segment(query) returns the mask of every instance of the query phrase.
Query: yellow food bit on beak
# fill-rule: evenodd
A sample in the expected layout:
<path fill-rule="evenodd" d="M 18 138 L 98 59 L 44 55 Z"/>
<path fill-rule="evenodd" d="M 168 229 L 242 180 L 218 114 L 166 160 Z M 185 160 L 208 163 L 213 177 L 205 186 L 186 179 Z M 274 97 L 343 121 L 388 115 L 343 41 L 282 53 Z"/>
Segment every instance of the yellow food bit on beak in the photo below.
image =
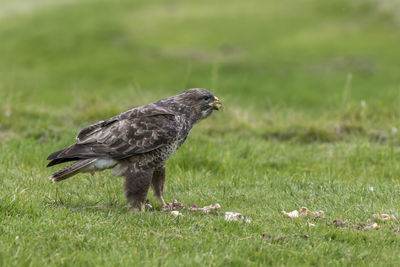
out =
<path fill-rule="evenodd" d="M 219 98 L 215 96 L 214 99 L 215 100 L 211 103 L 211 107 L 216 110 L 220 110 L 219 109 L 223 108 L 222 102 L 221 102 Z"/>

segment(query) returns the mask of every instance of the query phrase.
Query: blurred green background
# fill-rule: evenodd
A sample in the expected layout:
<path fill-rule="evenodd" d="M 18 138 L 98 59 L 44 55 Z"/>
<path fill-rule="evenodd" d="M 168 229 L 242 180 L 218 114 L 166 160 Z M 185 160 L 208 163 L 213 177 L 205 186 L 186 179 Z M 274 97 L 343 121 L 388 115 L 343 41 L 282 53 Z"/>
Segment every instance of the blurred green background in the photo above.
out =
<path fill-rule="evenodd" d="M 267 136 L 289 139 L 300 135 L 310 139 L 334 140 L 342 139 L 343 134 L 364 134 L 369 138 L 384 140 L 391 138 L 391 130 L 398 127 L 399 104 L 400 100 L 399 5 L 396 1 L 359 0 L 317 1 L 313 0 L 289 1 L 104 1 L 47 1 L 43 0 L 19 1 L 2 0 L 0 16 L 0 118 L 3 137 L 48 127 L 48 120 L 54 125 L 71 122 L 75 130 L 87 124 L 192 87 L 207 88 L 223 99 L 227 108 L 222 121 L 237 121 L 237 116 L 245 114 L 244 122 L 250 119 L 261 123 L 252 129 Z"/>
<path fill-rule="evenodd" d="M 65 107 L 87 98 L 107 98 L 118 99 L 128 105 L 144 104 L 138 92 L 155 94 L 152 99 L 177 93 L 189 87 L 204 87 L 229 100 L 228 107 L 232 103 L 242 108 L 251 106 L 262 111 L 274 107 L 308 111 L 312 113 L 341 108 L 344 96 L 348 102 L 365 100 L 368 104 L 398 106 L 400 81 L 399 74 L 399 47 L 400 41 L 398 11 L 400 6 L 394 1 L 355 0 L 351 1 L 317 1 L 313 0 L 287 1 L 111 1 L 47 1 L 43 0 L 17 1 L 1 1 L 0 38 L 0 75 L 2 99 L 15 98 L 27 105 L 39 105 L 44 108 Z M 350 90 L 345 93 L 346 81 Z"/>
<path fill-rule="evenodd" d="M 370 222 L 372 213 L 388 212 L 399 217 L 400 132 L 400 2 L 395 0 L 280 0 L 183 1 L 177 0 L 112 0 L 0 0 L 0 217 L 0 265 L 127 265 L 131 264 L 160 265 L 252 265 L 271 264 L 294 265 L 365 264 L 390 265 L 400 261 L 398 222 L 380 224 L 380 231 L 365 232 L 356 230 Z M 226 224 L 221 217 L 186 214 L 183 220 L 176 220 L 166 213 L 155 211 L 139 215 L 126 212 L 121 179 L 111 179 L 106 171 L 96 179 L 83 175 L 53 186 L 45 179 L 53 170 L 45 169 L 47 155 L 72 143 L 78 130 L 87 125 L 108 118 L 135 106 L 143 105 L 192 87 L 206 87 L 223 100 L 226 109 L 196 126 L 187 142 L 168 163 L 166 200 L 177 198 L 187 204 L 197 202 L 199 206 L 219 202 L 224 209 L 241 212 L 252 217 L 252 225 Z M 309 221 L 318 226 L 310 229 L 307 219 L 292 221 L 284 219 L 280 211 L 296 209 L 303 205 L 316 210 L 323 209 L 328 217 L 323 221 Z M 346 222 L 342 228 L 334 226 L 337 218 Z"/>

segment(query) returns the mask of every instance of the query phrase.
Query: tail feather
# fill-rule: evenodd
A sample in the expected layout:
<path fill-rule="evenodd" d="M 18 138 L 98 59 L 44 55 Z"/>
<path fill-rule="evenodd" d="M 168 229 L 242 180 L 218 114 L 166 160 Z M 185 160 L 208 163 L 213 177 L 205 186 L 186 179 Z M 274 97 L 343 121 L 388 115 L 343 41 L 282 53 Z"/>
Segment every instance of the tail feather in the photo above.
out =
<path fill-rule="evenodd" d="M 94 159 L 89 159 L 79 160 L 66 167 L 50 176 L 49 179 L 53 180 L 53 182 L 58 182 L 66 179 L 80 172 L 81 169 L 92 163 L 98 159 L 92 158 Z"/>
<path fill-rule="evenodd" d="M 64 150 L 57 151 L 48 156 L 47 160 L 51 160 L 56 159 L 59 154 L 65 150 L 63 149 Z"/>
<path fill-rule="evenodd" d="M 51 167 L 51 166 L 66 162 L 71 161 L 75 161 L 81 159 L 77 157 L 73 158 L 57 158 L 50 161 L 46 167 Z"/>

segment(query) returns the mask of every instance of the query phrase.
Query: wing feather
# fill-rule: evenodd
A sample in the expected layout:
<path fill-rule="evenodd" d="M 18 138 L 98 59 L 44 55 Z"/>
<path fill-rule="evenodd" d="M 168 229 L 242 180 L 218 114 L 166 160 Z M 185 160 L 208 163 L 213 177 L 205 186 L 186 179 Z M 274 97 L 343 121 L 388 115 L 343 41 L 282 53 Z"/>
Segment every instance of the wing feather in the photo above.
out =
<path fill-rule="evenodd" d="M 159 148 L 166 145 L 175 139 L 178 134 L 179 128 L 176 116 L 171 112 L 163 108 L 150 104 L 150 105 L 128 111 L 105 121 L 101 121 L 85 128 L 80 131 L 77 136 L 78 142 L 75 144 L 61 151 L 53 154 L 47 158 L 51 160 L 102 157 L 108 157 L 116 159 L 122 159 L 137 154 L 145 153 Z"/>

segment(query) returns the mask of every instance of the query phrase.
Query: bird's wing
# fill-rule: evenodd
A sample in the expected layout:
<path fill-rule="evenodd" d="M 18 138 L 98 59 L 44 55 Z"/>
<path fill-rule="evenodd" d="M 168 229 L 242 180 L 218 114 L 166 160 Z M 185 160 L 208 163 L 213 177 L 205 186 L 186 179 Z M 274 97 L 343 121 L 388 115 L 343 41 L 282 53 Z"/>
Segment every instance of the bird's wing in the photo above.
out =
<path fill-rule="evenodd" d="M 108 157 L 116 159 L 122 159 L 137 154 L 148 152 L 164 146 L 175 139 L 178 133 L 178 123 L 174 114 L 167 110 L 153 106 L 145 106 L 138 109 L 134 109 L 119 115 L 108 120 L 99 122 L 82 129 L 77 136 L 78 142 L 62 151 L 56 152 L 49 156 L 48 160 L 102 157 Z"/>
<path fill-rule="evenodd" d="M 153 104 L 148 105 L 137 108 L 132 109 L 111 118 L 105 121 L 100 121 L 94 124 L 88 126 L 82 129 L 78 134 L 76 138 L 79 142 L 84 142 L 92 137 L 95 137 L 95 134 L 101 130 L 106 128 L 114 123 L 121 121 L 125 119 L 134 119 L 138 118 L 155 116 L 160 115 L 175 115 L 171 111 Z"/>

